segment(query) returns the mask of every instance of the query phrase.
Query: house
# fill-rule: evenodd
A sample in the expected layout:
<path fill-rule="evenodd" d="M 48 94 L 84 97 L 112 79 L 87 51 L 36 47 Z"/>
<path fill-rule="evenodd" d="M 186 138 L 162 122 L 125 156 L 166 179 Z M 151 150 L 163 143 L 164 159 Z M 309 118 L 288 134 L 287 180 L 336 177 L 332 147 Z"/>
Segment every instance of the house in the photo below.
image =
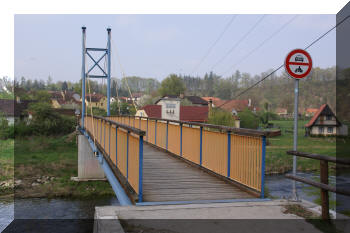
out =
<path fill-rule="evenodd" d="M 107 111 L 107 97 L 103 96 L 105 95 L 99 94 L 94 93 L 92 94 L 87 94 L 85 100 L 86 106 L 89 107 L 94 107 L 103 109 Z"/>
<path fill-rule="evenodd" d="M 22 100 L 21 101 L 19 97 L 16 97 L 16 102 L 15 100 L 7 99 L 0 99 L 0 111 L 4 116 L 7 120 L 9 124 L 14 124 L 15 120 L 19 120 L 30 119 L 32 118 L 32 115 L 26 111 L 29 106 L 29 104 L 34 102 L 36 101 L 28 100 Z"/>
<path fill-rule="evenodd" d="M 178 103 L 173 103 L 177 100 L 172 99 L 170 103 L 166 103 L 169 105 L 175 104 L 175 107 L 171 105 L 168 109 L 166 104 L 147 105 L 141 109 L 137 111 L 136 116 L 140 116 L 154 118 L 173 120 L 177 120 L 193 122 L 206 122 L 208 118 L 208 106 L 180 106 L 180 101 L 177 99 Z"/>
<path fill-rule="evenodd" d="M 180 109 L 181 99 L 176 96 L 163 96 L 162 98 L 155 102 L 156 105 L 160 105 L 161 107 L 161 118 L 165 119 L 174 120 L 179 120 L 180 118 Z"/>
<path fill-rule="evenodd" d="M 275 111 L 276 114 L 281 117 L 284 117 L 288 115 L 288 112 L 286 108 L 277 108 Z"/>
<path fill-rule="evenodd" d="M 80 100 L 80 96 L 74 92 L 65 90 L 66 91 L 48 91 L 48 92 L 51 96 L 51 100 L 52 108 L 59 109 L 63 108 L 66 109 L 78 109 L 81 104 Z"/>
<path fill-rule="evenodd" d="M 217 101 L 216 106 L 217 107 L 221 109 L 229 112 L 233 114 L 231 115 L 237 116 L 239 112 L 241 112 L 245 110 L 246 109 L 248 109 L 254 112 L 256 112 L 258 109 L 252 105 L 252 103 L 251 99 L 247 99 L 249 100 L 225 100 Z"/>
<path fill-rule="evenodd" d="M 135 93 L 132 93 L 132 98 L 130 97 L 126 97 L 127 102 L 130 102 L 128 101 L 133 102 L 133 100 L 136 104 L 144 94 L 139 92 Z"/>
<path fill-rule="evenodd" d="M 162 106 L 160 105 L 147 105 L 145 106 L 136 112 L 135 116 L 145 117 L 156 118 L 162 118 L 161 111 Z"/>
<path fill-rule="evenodd" d="M 311 117 L 315 115 L 319 109 L 315 108 L 307 108 L 305 112 L 305 116 L 307 117 Z"/>
<path fill-rule="evenodd" d="M 306 136 L 316 136 L 320 135 L 324 136 L 337 135 L 346 135 L 348 134 L 348 130 L 347 126 L 341 123 L 327 104 L 323 104 L 314 115 L 310 121 L 305 125 L 305 132 Z"/>
<path fill-rule="evenodd" d="M 220 105 L 220 102 L 221 104 L 223 100 L 217 97 L 200 97 L 209 103 L 211 100 L 212 102 L 212 106 L 215 107 Z"/>

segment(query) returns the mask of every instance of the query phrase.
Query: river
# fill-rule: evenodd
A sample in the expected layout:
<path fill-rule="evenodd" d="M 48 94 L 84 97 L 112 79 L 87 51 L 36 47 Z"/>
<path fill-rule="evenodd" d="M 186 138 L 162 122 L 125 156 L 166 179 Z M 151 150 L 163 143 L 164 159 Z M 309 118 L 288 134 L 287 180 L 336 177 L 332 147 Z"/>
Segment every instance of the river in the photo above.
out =
<path fill-rule="evenodd" d="M 5 202 L 0 200 L 0 232 L 12 221 L 13 218 L 14 208 L 16 213 L 16 219 L 94 219 L 94 206 L 115 205 L 119 205 L 118 200 L 114 197 L 110 198 L 106 198 L 93 200 L 48 199 L 44 198 L 20 199 L 16 199 L 14 206 L 12 202 Z M 283 198 L 287 199 L 291 197 L 292 181 L 284 177 L 284 175 L 276 175 L 272 176 L 267 176 L 265 185 L 271 198 Z M 319 189 L 297 182 L 297 189 L 299 197 L 312 202 L 316 202 L 319 197 Z M 338 185 L 346 186 L 350 185 L 350 174 L 339 177 L 337 178 Z M 312 173 L 299 173 L 296 175 L 318 181 L 320 175 Z M 334 185 L 336 181 L 335 176 L 330 176 L 329 180 L 330 184 Z M 335 197 L 335 193 L 330 193 L 330 203 L 334 203 Z M 338 207 L 338 211 L 344 209 L 345 205 Z M 350 205 L 345 208 L 350 210 Z M 334 208 L 333 204 L 330 208 Z M 337 196 L 339 199 L 340 195 Z"/>

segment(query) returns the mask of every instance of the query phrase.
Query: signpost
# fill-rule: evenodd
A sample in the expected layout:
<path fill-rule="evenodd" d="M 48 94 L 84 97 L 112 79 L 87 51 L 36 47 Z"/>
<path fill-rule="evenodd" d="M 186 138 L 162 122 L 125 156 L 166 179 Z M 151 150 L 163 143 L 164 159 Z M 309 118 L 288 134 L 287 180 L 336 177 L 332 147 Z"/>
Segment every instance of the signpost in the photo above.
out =
<path fill-rule="evenodd" d="M 312 69 L 312 61 L 311 57 L 307 51 L 300 49 L 296 49 L 289 52 L 285 60 L 285 69 L 289 76 L 295 79 L 295 83 L 294 92 L 295 96 L 294 101 L 294 129 L 293 133 L 294 137 L 293 150 L 297 151 L 298 127 L 298 107 L 299 85 L 299 80 L 304 78 L 308 76 Z M 293 175 L 296 176 L 297 160 L 295 154 L 293 157 Z M 293 180 L 293 199 L 298 200 L 296 188 L 296 182 L 297 181 Z"/>

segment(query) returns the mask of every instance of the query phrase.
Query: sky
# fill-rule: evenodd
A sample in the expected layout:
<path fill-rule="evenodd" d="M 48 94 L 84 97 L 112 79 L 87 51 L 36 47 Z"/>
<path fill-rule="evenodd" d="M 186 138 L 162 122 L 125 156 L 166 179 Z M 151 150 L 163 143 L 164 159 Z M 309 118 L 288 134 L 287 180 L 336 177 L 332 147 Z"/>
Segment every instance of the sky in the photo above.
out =
<path fill-rule="evenodd" d="M 112 27 L 112 77 L 121 78 L 123 69 L 126 76 L 136 76 L 154 78 L 160 81 L 172 73 L 187 75 L 187 74 L 203 76 L 207 72 L 212 70 L 217 74 L 226 77 L 238 70 L 255 75 L 277 67 L 281 65 L 289 51 L 296 48 L 304 48 L 314 40 L 335 25 L 336 16 L 331 14 L 325 15 L 266 15 L 248 35 L 244 36 L 263 15 L 254 14 L 226 15 L 202 15 L 198 14 L 188 15 L 61 15 L 15 15 L 14 29 L 15 61 L 15 78 L 46 79 L 51 76 L 54 81 L 79 81 L 81 74 L 82 47 L 81 40 L 81 26 L 87 26 L 86 42 L 88 47 L 98 47 L 105 48 L 107 43 L 107 36 L 106 27 Z M 308 50 L 313 60 L 314 67 L 328 68 L 336 64 L 336 35 L 335 30 L 314 45 Z M 199 63 L 207 53 L 209 49 L 219 37 L 232 19 L 233 21 L 202 63 Z M 225 59 L 221 59 L 233 46 L 234 48 Z"/>

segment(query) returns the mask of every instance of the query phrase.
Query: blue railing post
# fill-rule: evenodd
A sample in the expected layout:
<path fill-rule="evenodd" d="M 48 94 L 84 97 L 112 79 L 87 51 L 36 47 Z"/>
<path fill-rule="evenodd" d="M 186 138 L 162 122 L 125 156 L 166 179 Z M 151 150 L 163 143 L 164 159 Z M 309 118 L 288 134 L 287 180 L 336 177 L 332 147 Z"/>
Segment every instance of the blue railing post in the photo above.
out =
<path fill-rule="evenodd" d="M 139 139 L 139 189 L 138 202 L 142 202 L 143 200 L 143 167 L 143 136 L 140 136 Z"/>
<path fill-rule="evenodd" d="M 157 145 L 156 141 L 157 137 L 157 120 L 155 120 L 155 143 L 153 144 Z"/>
<path fill-rule="evenodd" d="M 167 121 L 166 128 L 166 150 L 168 150 L 168 127 L 169 121 Z"/>
<path fill-rule="evenodd" d="M 128 131 L 127 134 L 127 148 L 126 153 L 127 151 L 126 156 L 126 178 L 128 181 L 128 167 L 129 157 L 128 159 L 129 151 L 129 135 L 130 131 Z"/>
<path fill-rule="evenodd" d="M 262 139 L 262 158 L 261 175 L 261 198 L 264 198 L 264 188 L 265 172 L 265 165 L 266 149 L 266 136 L 263 136 Z"/>
<path fill-rule="evenodd" d="M 180 156 L 182 156 L 182 127 L 183 127 L 182 123 L 180 123 Z"/>
<path fill-rule="evenodd" d="M 227 176 L 229 179 L 230 175 L 231 155 L 231 132 L 229 131 L 227 132 L 228 138 L 227 136 L 228 140 L 228 146 L 227 150 L 228 148 L 227 155 Z"/>
<path fill-rule="evenodd" d="M 203 132 L 203 128 L 201 125 L 200 130 L 200 166 L 202 166 L 202 144 L 203 134 L 202 136 Z"/>
<path fill-rule="evenodd" d="M 139 129 L 141 129 L 141 117 L 139 117 Z"/>

